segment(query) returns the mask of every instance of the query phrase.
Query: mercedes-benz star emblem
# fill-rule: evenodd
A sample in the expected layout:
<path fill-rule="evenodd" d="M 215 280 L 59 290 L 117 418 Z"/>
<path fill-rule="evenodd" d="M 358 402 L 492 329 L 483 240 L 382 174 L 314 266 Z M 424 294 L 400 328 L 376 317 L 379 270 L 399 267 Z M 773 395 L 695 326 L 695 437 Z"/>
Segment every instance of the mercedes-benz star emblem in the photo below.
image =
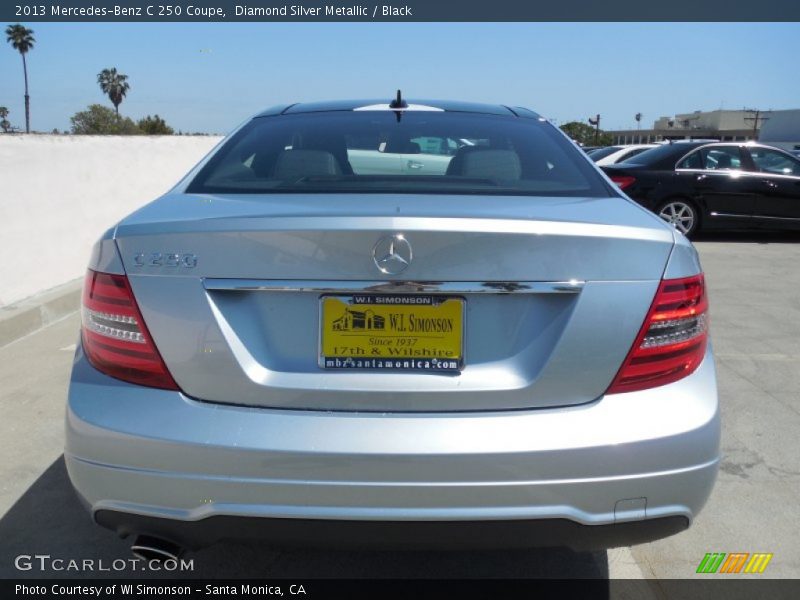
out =
<path fill-rule="evenodd" d="M 411 246 L 402 234 L 395 234 L 395 235 L 383 237 L 376 243 L 373 249 L 373 260 L 378 269 L 383 273 L 389 275 L 395 275 L 404 271 L 409 265 L 412 259 L 412 251 Z"/>

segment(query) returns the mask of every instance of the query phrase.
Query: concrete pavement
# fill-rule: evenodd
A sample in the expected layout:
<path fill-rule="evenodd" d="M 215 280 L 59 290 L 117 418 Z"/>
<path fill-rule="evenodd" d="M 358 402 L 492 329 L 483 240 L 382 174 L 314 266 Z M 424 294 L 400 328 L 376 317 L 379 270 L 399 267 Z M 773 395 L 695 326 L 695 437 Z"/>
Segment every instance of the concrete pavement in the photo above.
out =
<path fill-rule="evenodd" d="M 708 234 L 696 242 L 707 278 L 710 299 L 711 331 L 716 359 L 723 424 L 721 468 L 718 481 L 709 502 L 691 529 L 674 537 L 631 549 L 646 577 L 671 578 L 691 577 L 706 552 L 771 552 L 775 555 L 762 577 L 800 577 L 800 421 L 800 233 L 744 234 Z"/>

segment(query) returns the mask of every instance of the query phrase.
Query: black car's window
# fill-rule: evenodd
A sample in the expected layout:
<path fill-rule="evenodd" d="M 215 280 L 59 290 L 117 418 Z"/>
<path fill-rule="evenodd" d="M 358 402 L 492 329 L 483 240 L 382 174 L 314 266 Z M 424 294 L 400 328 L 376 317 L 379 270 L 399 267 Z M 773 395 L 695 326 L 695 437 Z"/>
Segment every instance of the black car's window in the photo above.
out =
<path fill-rule="evenodd" d="M 714 147 L 703 148 L 699 151 L 702 158 L 703 165 L 701 168 L 708 170 L 733 170 L 742 168 L 740 151 L 738 147 L 734 146 L 712 146 Z"/>
<path fill-rule="evenodd" d="M 593 161 L 596 162 L 622 149 L 622 146 L 608 146 L 610 147 L 599 148 L 592 151 L 588 153 L 588 154 Z"/>
<path fill-rule="evenodd" d="M 647 150 L 650 148 L 645 147 L 636 148 L 631 150 L 616 161 L 617 163 L 626 161 Z"/>
<path fill-rule="evenodd" d="M 667 143 L 644 151 L 626 162 L 629 162 L 655 168 L 665 168 L 671 170 L 680 158 L 694 147 L 680 143 L 671 144 Z"/>
<path fill-rule="evenodd" d="M 738 146 L 712 146 L 699 149 L 686 156 L 677 164 L 677 168 L 682 169 L 727 170 L 736 170 L 742 168 L 741 154 Z"/>
<path fill-rule="evenodd" d="M 457 112 L 405 112 L 398 118 L 393 111 L 331 111 L 255 118 L 227 141 L 190 184 L 186 191 L 200 193 L 326 192 L 465 193 L 585 196 L 608 196 L 612 193 L 584 155 L 549 123 L 535 119 Z"/>
<path fill-rule="evenodd" d="M 704 169 L 704 163 L 700 150 L 696 150 L 698 151 L 693 152 L 687 156 L 678 163 L 677 168 L 682 169 Z"/>
<path fill-rule="evenodd" d="M 783 175 L 787 175 L 800 176 L 800 161 L 791 157 L 784 153 L 779 151 L 765 148 L 753 147 L 749 149 L 750 154 L 757 169 L 762 172 Z"/>

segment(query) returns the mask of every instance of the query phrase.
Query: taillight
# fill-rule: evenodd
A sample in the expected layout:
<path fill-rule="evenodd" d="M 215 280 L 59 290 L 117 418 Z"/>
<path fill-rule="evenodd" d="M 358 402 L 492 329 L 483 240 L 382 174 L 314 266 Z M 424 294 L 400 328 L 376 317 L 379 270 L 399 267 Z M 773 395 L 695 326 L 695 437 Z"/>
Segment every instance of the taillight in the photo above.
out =
<path fill-rule="evenodd" d="M 82 331 L 83 349 L 90 363 L 103 373 L 122 380 L 145 386 L 174 390 L 179 389 L 166 367 L 145 325 L 126 276 L 97 272 L 90 270 L 86 274 L 82 303 Z"/>
<path fill-rule="evenodd" d="M 632 176 L 613 175 L 609 178 L 622 190 L 624 190 L 632 185 L 636 180 L 636 178 Z"/>
<path fill-rule="evenodd" d="M 703 274 L 686 278 L 665 280 L 661 282 L 652 305 L 642 328 L 631 350 L 607 393 L 616 393 L 640 390 L 659 386 L 676 381 L 691 374 L 700 364 L 705 354 L 708 336 L 708 305 Z"/>

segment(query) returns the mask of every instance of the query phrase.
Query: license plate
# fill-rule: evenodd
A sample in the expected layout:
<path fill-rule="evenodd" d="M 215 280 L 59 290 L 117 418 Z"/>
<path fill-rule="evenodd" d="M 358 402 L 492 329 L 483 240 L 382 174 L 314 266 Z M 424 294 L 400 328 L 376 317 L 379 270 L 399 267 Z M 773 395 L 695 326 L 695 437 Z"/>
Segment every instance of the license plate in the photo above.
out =
<path fill-rule="evenodd" d="M 430 295 L 356 295 L 330 295 L 321 297 L 320 322 L 321 326 L 320 347 L 320 367 L 328 369 L 346 369 L 443 372 L 459 372 L 463 366 L 463 320 L 464 298 Z"/>

